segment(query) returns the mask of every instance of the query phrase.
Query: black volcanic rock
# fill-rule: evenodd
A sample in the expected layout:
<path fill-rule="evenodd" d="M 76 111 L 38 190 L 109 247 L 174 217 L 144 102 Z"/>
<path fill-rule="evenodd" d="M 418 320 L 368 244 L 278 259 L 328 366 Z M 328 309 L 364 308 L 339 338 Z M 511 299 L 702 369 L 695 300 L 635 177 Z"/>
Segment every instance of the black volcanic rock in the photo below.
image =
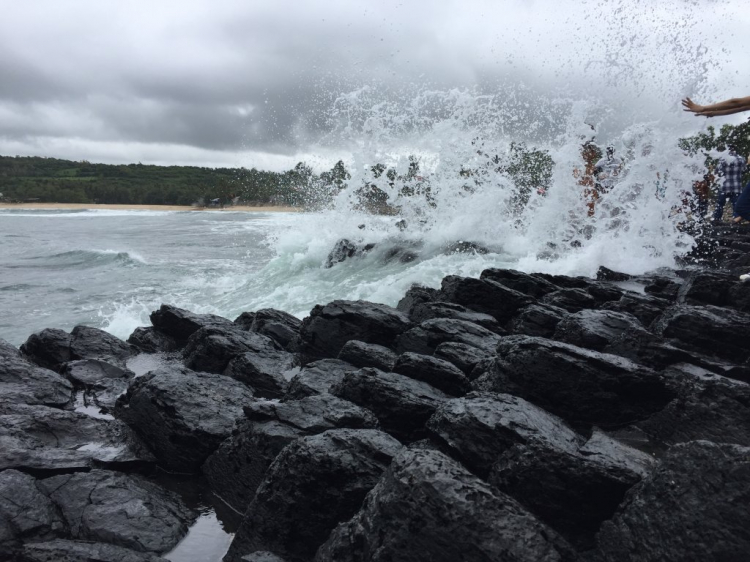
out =
<path fill-rule="evenodd" d="M 249 330 L 264 335 L 272 339 L 284 349 L 292 351 L 298 343 L 302 321 L 294 316 L 283 311 L 272 309 L 261 309 L 254 313 L 253 320 Z"/>
<path fill-rule="evenodd" d="M 438 318 L 426 321 L 402 334 L 397 340 L 395 348 L 401 353 L 410 352 L 431 355 L 439 345 L 446 342 L 461 343 L 478 348 L 489 353 L 494 353 L 495 348 L 500 340 L 500 336 L 476 324 L 462 320 Z"/>
<path fill-rule="evenodd" d="M 435 318 L 448 318 L 472 322 L 500 335 L 507 334 L 506 330 L 502 328 L 499 322 L 492 316 L 488 314 L 473 311 L 461 305 L 447 302 L 429 302 L 416 305 L 413 310 L 410 316 L 413 322 L 419 324 L 427 320 Z"/>
<path fill-rule="evenodd" d="M 241 354 L 248 352 L 262 355 L 270 352 L 281 351 L 281 346 L 266 336 L 251 332 L 244 331 L 232 324 L 230 327 L 220 326 L 210 326 L 199 329 L 189 339 L 183 352 L 185 359 L 185 364 L 189 369 L 214 373 L 222 373 L 227 367 L 231 360 Z"/>
<path fill-rule="evenodd" d="M 471 380 L 473 371 L 478 364 L 494 357 L 494 352 L 490 352 L 467 344 L 454 342 L 445 342 L 440 344 L 435 348 L 434 355 L 437 358 L 443 359 L 450 362 L 457 367 Z"/>
<path fill-rule="evenodd" d="M 133 345 L 143 352 L 148 353 L 171 352 L 176 350 L 180 347 L 175 339 L 151 326 L 152 327 L 137 327 L 128 338 L 127 342 Z"/>
<path fill-rule="evenodd" d="M 446 447 L 469 468 L 481 477 L 485 477 L 503 452 L 517 444 L 524 444 L 537 441 L 549 443 L 556 449 L 574 454 L 585 440 L 559 418 L 516 396 L 486 392 L 480 392 L 447 401 L 440 405 L 427 424 L 431 436 Z"/>
<path fill-rule="evenodd" d="M 646 339 L 654 337 L 644 329 L 637 317 L 626 313 L 603 310 L 583 310 L 568 315 L 557 324 L 554 339 L 597 351 L 605 351 L 607 348 L 625 337 Z"/>
<path fill-rule="evenodd" d="M 411 327 L 411 322 L 405 314 L 389 306 L 363 301 L 352 301 L 336 300 L 324 306 L 319 305 L 313 308 L 309 316 L 303 322 L 300 334 L 302 341 L 302 351 L 305 356 L 312 358 L 336 358 L 347 341 L 356 340 L 390 347 L 398 335 Z"/>
<path fill-rule="evenodd" d="M 737 362 L 742 362 L 750 358 L 750 348 L 747 344 L 750 339 L 750 313 L 741 312 L 725 308 L 710 306 L 700 306 L 676 305 L 666 310 L 653 324 L 653 329 L 657 335 L 677 340 L 682 347 Z"/>
<path fill-rule="evenodd" d="M 265 550 L 280 554 L 290 561 L 309 561 L 338 523 L 349 519 L 357 512 L 365 496 L 375 485 L 394 457 L 402 447 L 398 441 L 381 431 L 369 429 L 335 429 L 318 435 L 300 438 L 284 448 L 268 471 L 248 509 L 226 557 L 227 562 L 237 561 L 243 553 L 258 550 Z"/>
<path fill-rule="evenodd" d="M 176 472 L 195 472 L 206 459 L 232 431 L 237 420 L 244 416 L 242 407 L 254 402 L 253 393 L 247 386 L 226 376 L 192 371 L 178 367 L 166 367 L 151 372 L 134 380 L 127 393 L 118 400 L 114 414 L 137 432 L 155 453 L 161 466 Z"/>
<path fill-rule="evenodd" d="M 643 453 L 620 443 L 595 430 L 592 438 L 580 449 L 559 446 L 559 441 L 534 439 L 514 444 L 500 455 L 491 472 L 489 482 L 516 499 L 533 513 L 581 549 L 589 549 L 594 546 L 594 536 L 603 521 L 610 519 L 630 488 L 642 480 L 656 464 L 656 460 Z"/>
<path fill-rule="evenodd" d="M 70 349 L 71 341 L 71 337 L 69 333 L 59 329 L 52 329 L 48 328 L 36 333 L 32 334 L 20 348 L 24 355 L 39 366 L 53 370 L 57 370 L 60 364 L 74 359 Z"/>
<path fill-rule="evenodd" d="M 134 373 L 103 361 L 91 359 L 66 362 L 61 369 L 61 373 L 72 382 L 77 389 L 83 390 L 84 398 L 87 403 L 92 403 L 107 412 L 112 410 L 118 397 L 125 392 L 134 376 Z"/>
<path fill-rule="evenodd" d="M 8 555 L 26 541 L 40 541 L 51 540 L 65 535 L 65 525 L 53 502 L 38 488 L 35 478 L 15 470 L 5 470 L 0 473 L 0 560 L 5 560 Z"/>
<path fill-rule="evenodd" d="M 48 542 L 26 543 L 19 554 L 21 562 L 97 562 L 101 561 L 112 562 L 168 562 L 167 560 L 151 553 L 141 552 L 115 545 L 98 542 L 57 539 Z"/>
<path fill-rule="evenodd" d="M 188 509 L 176 495 L 140 477 L 102 470 L 95 470 L 88 473 L 69 474 L 51 477 L 39 482 L 39 486 L 59 508 L 66 522 L 72 538 L 105 542 L 144 552 L 162 553 L 172 549 L 186 533 L 190 524 L 198 514 Z"/>
<path fill-rule="evenodd" d="M 510 333 L 551 338 L 554 334 L 558 324 L 569 312 L 556 306 L 544 304 L 534 304 L 522 309 L 516 317 L 510 322 Z"/>
<path fill-rule="evenodd" d="M 154 458 L 141 441 L 126 425 L 117 420 L 98 419 L 80 413 L 41 406 L 19 406 L 11 413 L 0 415 L 0 470 L 11 468 L 35 474 L 48 474 L 88 470 L 94 466 L 137 467 L 153 464 Z"/>
<path fill-rule="evenodd" d="M 747 497 L 750 486 L 750 471 L 748 467 L 750 448 L 729 444 L 720 444 L 704 441 L 696 441 L 673 447 L 650 475 L 629 492 L 623 504 L 611 520 L 604 523 L 597 537 L 598 546 L 596 559 L 605 562 L 629 562 L 635 560 L 646 562 L 674 562 L 690 560 L 711 561 L 746 561 L 750 546 L 750 502 Z"/>
<path fill-rule="evenodd" d="M 586 309 L 595 308 L 597 304 L 597 300 L 588 292 L 584 289 L 574 288 L 564 288 L 551 293 L 546 294 L 541 300 L 542 303 L 558 307 L 571 312 L 577 312 Z"/>
<path fill-rule="evenodd" d="M 437 298 L 438 293 L 437 289 L 430 288 L 419 285 L 414 285 L 408 289 L 405 295 L 398 303 L 396 309 L 410 316 L 413 310 L 417 305 L 433 301 Z"/>
<path fill-rule="evenodd" d="M 545 562 L 574 560 L 573 551 L 555 533 L 537 520 L 512 498 L 492 488 L 446 455 L 434 450 L 410 449 L 398 454 L 379 482 L 366 498 L 361 510 L 349 521 L 339 525 L 317 552 L 315 562 L 384 562 L 397 560 L 401 562 L 452 562 L 463 560 Z"/>
<path fill-rule="evenodd" d="M 515 394 L 561 417 L 576 427 L 596 425 L 606 427 L 623 425 L 644 419 L 663 408 L 675 397 L 659 373 L 618 356 L 588 350 L 575 346 L 542 338 L 523 336 L 508 336 L 498 344 L 497 355 L 488 372 L 473 383 L 476 389 Z"/>
<path fill-rule="evenodd" d="M 342 348 L 338 356 L 339 359 L 348 363 L 357 368 L 372 367 L 386 371 L 391 371 L 397 359 L 398 355 L 389 348 L 375 344 L 370 344 L 355 340 L 349 340 Z"/>
<path fill-rule="evenodd" d="M 547 294 L 555 291 L 561 288 L 538 275 L 527 274 L 519 271 L 513 270 L 489 268 L 483 271 L 480 276 L 481 279 L 494 281 L 514 290 L 535 298 L 540 298 Z"/>
<path fill-rule="evenodd" d="M 65 407 L 73 401 L 73 388 L 71 383 L 54 371 L 31 364 L 14 346 L 0 339 L 0 402 L 11 404 L 45 405 L 59 407 Z"/>
<path fill-rule="evenodd" d="M 354 371 L 356 367 L 347 362 L 337 359 L 323 359 L 308 364 L 291 378 L 284 400 L 294 400 L 317 394 L 328 393 L 333 385 L 339 384 L 347 372 Z"/>
<path fill-rule="evenodd" d="M 285 446 L 301 436 L 312 435 L 336 428 L 375 429 L 380 425 L 372 413 L 352 403 L 326 393 L 288 402 L 258 401 L 244 408 L 246 418 L 240 421 L 232 434 L 204 463 L 202 470 L 214 492 L 240 513 L 244 513 L 271 462 Z"/>
<path fill-rule="evenodd" d="M 454 276 L 449 276 L 443 279 L 439 300 L 459 304 L 477 312 L 489 314 L 502 323 L 511 319 L 518 310 L 533 303 L 535 299 L 490 279 L 477 279 Z"/>
<path fill-rule="evenodd" d="M 386 373 L 369 367 L 360 370 L 347 373 L 341 382 L 331 389 L 331 393 L 356 404 L 373 412 L 378 419 L 383 429 L 400 440 L 406 442 L 418 440 L 426 436 L 424 425 L 440 404 L 450 397 L 429 384 L 394 373 Z"/>
<path fill-rule="evenodd" d="M 451 396 L 462 396 L 471 390 L 470 381 L 461 370 L 448 361 L 435 357 L 408 352 L 399 356 L 392 371 L 411 378 L 425 382 Z"/>
<path fill-rule="evenodd" d="M 162 304 L 158 311 L 153 311 L 150 315 L 150 319 L 154 327 L 159 331 L 173 338 L 180 346 L 184 345 L 193 333 L 204 327 L 211 326 L 231 326 L 234 324 L 230 320 L 219 316 L 207 314 L 196 314 L 186 310 L 170 305 Z"/>
<path fill-rule="evenodd" d="M 272 350 L 262 350 L 257 352 L 247 352 L 236 356 L 229 363 L 223 373 L 224 374 L 244 383 L 253 389 L 255 395 L 267 398 L 281 398 L 287 390 L 289 383 L 284 376 L 284 373 L 295 367 L 297 363 L 296 355 L 284 351 Z"/>
<path fill-rule="evenodd" d="M 639 293 L 625 293 L 619 300 L 606 302 L 602 305 L 601 309 L 628 313 L 638 318 L 643 325 L 647 327 L 669 307 L 672 303 L 665 299 L 654 296 L 638 294 Z"/>

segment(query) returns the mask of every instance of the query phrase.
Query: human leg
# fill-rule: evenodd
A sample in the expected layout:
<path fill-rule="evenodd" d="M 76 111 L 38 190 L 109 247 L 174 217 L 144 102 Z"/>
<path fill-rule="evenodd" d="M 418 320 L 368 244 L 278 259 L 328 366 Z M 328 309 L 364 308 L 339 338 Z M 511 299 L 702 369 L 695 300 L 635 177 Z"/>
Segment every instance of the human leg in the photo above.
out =
<path fill-rule="evenodd" d="M 713 216 L 713 220 L 718 221 L 723 217 L 724 208 L 727 198 L 727 194 L 723 190 L 719 190 L 717 196 L 716 205 Z"/>

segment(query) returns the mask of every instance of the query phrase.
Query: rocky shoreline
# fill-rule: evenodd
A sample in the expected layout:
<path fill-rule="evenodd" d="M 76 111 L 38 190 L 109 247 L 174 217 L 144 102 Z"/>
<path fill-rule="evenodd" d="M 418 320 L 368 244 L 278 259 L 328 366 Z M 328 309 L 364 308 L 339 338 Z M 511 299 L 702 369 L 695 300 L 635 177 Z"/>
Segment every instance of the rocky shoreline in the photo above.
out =
<path fill-rule="evenodd" d="M 151 314 L 152 327 L 138 328 L 126 342 L 95 328 L 78 326 L 69 333 L 51 328 L 32 335 L 18 350 L 0 339 L 0 560 L 154 562 L 176 547 L 200 515 L 153 474 L 180 473 L 233 508 L 241 521 L 224 561 L 371 561 L 747 561 L 750 544 L 750 287 L 737 278 L 750 270 L 750 230 L 719 226 L 703 237 L 683 269 L 633 277 L 601 268 L 596 279 L 488 269 L 477 279 L 447 276 L 439 290 L 413 286 L 395 308 L 361 301 L 337 301 L 315 307 L 304 321 L 274 309 L 244 313 L 234 321 L 163 305 Z M 133 364 L 158 357 L 156 368 L 136 375 Z"/>

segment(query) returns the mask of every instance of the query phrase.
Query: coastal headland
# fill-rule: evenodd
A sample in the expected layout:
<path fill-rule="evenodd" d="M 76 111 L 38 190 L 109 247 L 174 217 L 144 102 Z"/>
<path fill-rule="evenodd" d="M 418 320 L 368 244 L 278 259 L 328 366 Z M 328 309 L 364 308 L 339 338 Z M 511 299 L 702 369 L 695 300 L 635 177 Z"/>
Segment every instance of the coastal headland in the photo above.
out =
<path fill-rule="evenodd" d="M 185 310 L 166 303 L 150 314 L 151 326 L 138 327 L 125 342 L 97 328 L 78 325 L 71 332 L 49 328 L 33 334 L 18 348 L 0 340 L 0 560 L 176 560 L 173 550 L 201 528 L 206 519 L 165 481 L 165 473 L 200 488 L 239 520 L 233 540 L 201 560 L 273 562 L 509 560 L 535 562 L 607 562 L 681 560 L 745 560 L 750 547 L 750 285 L 738 277 L 750 269 L 750 230 L 735 225 L 708 229 L 678 268 L 633 276 L 601 268 L 595 279 L 487 268 L 478 278 L 447 276 L 439 289 L 414 285 L 395 307 L 363 301 L 336 300 L 315 306 L 303 321 L 275 308 L 244 312 L 234 320 Z M 354 257 L 339 243 L 329 267 Z"/>

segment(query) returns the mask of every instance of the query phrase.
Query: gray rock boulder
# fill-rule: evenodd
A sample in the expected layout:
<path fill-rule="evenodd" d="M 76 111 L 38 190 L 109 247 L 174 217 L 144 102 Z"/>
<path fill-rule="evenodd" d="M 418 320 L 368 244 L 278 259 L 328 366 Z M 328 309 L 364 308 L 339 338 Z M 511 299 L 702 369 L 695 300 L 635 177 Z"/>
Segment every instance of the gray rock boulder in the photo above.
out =
<path fill-rule="evenodd" d="M 332 387 L 342 381 L 345 374 L 356 369 L 352 364 L 338 359 L 323 359 L 308 364 L 292 377 L 285 396 L 284 400 L 294 400 L 317 394 L 328 393 Z"/>
<path fill-rule="evenodd" d="M 125 392 L 134 376 L 133 372 L 100 360 L 86 359 L 65 363 L 61 370 L 62 375 L 71 381 L 75 388 L 82 391 L 85 403 L 95 405 L 102 411 L 107 413 L 113 410 L 117 398 Z"/>
<path fill-rule="evenodd" d="M 500 335 L 508 333 L 502 327 L 495 317 L 488 314 L 474 311 L 458 304 L 447 302 L 429 302 L 421 304 L 415 306 L 410 316 L 414 323 L 419 324 L 427 320 L 438 318 L 448 318 L 472 322 Z"/>
<path fill-rule="evenodd" d="M 158 331 L 171 337 L 181 346 L 185 344 L 192 334 L 204 327 L 211 326 L 229 326 L 233 324 L 230 320 L 219 316 L 207 314 L 196 314 L 186 310 L 170 305 L 162 304 L 158 311 L 153 311 L 150 315 L 150 319 L 153 325 Z"/>
<path fill-rule="evenodd" d="M 285 351 L 271 350 L 263 350 L 256 352 L 246 352 L 236 356 L 228 364 L 223 374 L 244 383 L 253 389 L 255 395 L 267 398 L 280 398 L 286 393 L 289 383 L 283 374 L 296 367 L 297 359 L 295 355 Z"/>
<path fill-rule="evenodd" d="M 71 383 L 57 373 L 49 369 L 40 367 L 31 363 L 13 346 L 0 339 L 0 401 L 11 404 L 44 405 L 58 407 L 65 407 L 73 401 L 73 388 Z"/>
<path fill-rule="evenodd" d="M 482 279 L 477 279 L 454 276 L 449 276 L 443 279 L 440 294 L 440 300 L 462 305 L 474 311 L 491 315 L 501 323 L 505 323 L 516 315 L 517 311 L 533 303 L 535 299 L 488 278 Z"/>
<path fill-rule="evenodd" d="M 380 345 L 367 343 L 355 340 L 349 340 L 342 348 L 338 356 L 339 359 L 348 363 L 357 368 L 371 367 L 386 371 L 391 371 L 398 357 L 396 353 L 390 349 Z"/>
<path fill-rule="evenodd" d="M 175 339 L 152 326 L 150 327 L 137 327 L 128 338 L 127 342 L 135 346 L 141 351 L 145 353 L 165 353 L 175 351 L 181 347 Z"/>
<path fill-rule="evenodd" d="M 399 356 L 392 370 L 394 372 L 418 380 L 425 382 L 451 396 L 462 396 L 471 390 L 470 382 L 463 372 L 451 363 L 445 360 L 435 357 L 408 352 Z"/>
<path fill-rule="evenodd" d="M 494 357 L 494 352 L 490 352 L 467 344 L 455 342 L 445 342 L 440 344 L 435 348 L 434 355 L 436 357 L 450 362 L 461 370 L 470 380 L 473 371 L 478 364 Z"/>
<path fill-rule="evenodd" d="M 545 304 L 534 304 L 522 309 L 516 317 L 511 321 L 509 329 L 510 333 L 550 338 L 553 337 L 558 325 L 569 312 L 559 307 Z"/>
<path fill-rule="evenodd" d="M 192 370 L 214 373 L 222 373 L 227 367 L 231 360 L 243 353 L 251 353 L 263 356 L 273 352 L 283 351 L 279 345 L 271 339 L 263 335 L 245 331 L 233 324 L 229 326 L 209 326 L 201 328 L 191 335 L 184 349 L 185 365 Z"/>
<path fill-rule="evenodd" d="M 439 318 L 426 321 L 402 334 L 397 340 L 395 348 L 400 353 L 413 352 L 431 356 L 439 345 L 446 342 L 461 343 L 478 348 L 489 353 L 493 353 L 500 339 L 500 336 L 474 323 L 461 320 Z"/>

